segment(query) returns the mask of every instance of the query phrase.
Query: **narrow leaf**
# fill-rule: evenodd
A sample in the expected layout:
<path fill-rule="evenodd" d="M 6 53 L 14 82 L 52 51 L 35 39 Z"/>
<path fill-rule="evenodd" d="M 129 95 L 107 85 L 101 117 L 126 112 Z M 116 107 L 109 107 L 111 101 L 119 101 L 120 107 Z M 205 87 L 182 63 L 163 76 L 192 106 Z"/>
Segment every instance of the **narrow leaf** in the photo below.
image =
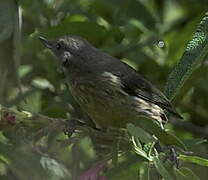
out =
<path fill-rule="evenodd" d="M 146 163 L 144 163 L 142 168 L 140 168 L 140 178 L 138 179 L 143 180 L 148 180 L 151 178 L 149 176 L 150 164 L 145 162 Z"/>
<path fill-rule="evenodd" d="M 197 176 L 193 171 L 188 168 L 183 167 L 179 169 L 177 169 L 175 170 L 176 174 L 177 180 L 200 180 L 198 176 L 197 178 Z"/>
<path fill-rule="evenodd" d="M 172 176 L 171 176 L 163 165 L 162 163 L 158 157 L 154 157 L 153 160 L 155 167 L 161 176 L 166 180 L 173 180 Z"/>
<path fill-rule="evenodd" d="M 205 159 L 200 157 L 194 156 L 181 155 L 179 156 L 180 160 L 181 160 L 197 164 L 203 166 L 207 166 L 208 168 L 208 159 Z"/>
<path fill-rule="evenodd" d="M 198 138 L 194 138 L 192 139 L 184 139 L 183 142 L 187 147 L 191 147 L 196 146 L 203 143 L 206 143 L 208 141 L 206 139 Z"/>
<path fill-rule="evenodd" d="M 135 140 L 134 136 L 132 136 L 132 139 L 135 151 L 137 154 L 145 158 L 150 161 L 152 161 L 152 159 L 150 156 L 149 158 L 147 152 L 144 151 L 141 146 L 138 146 L 136 141 Z"/>
<path fill-rule="evenodd" d="M 207 13 L 200 23 L 193 37 L 189 42 L 183 55 L 180 61 L 176 66 L 169 76 L 168 79 L 164 92 L 169 99 L 172 99 L 190 76 L 192 73 L 201 63 L 208 51 L 208 15 Z"/>
<path fill-rule="evenodd" d="M 132 125 L 134 124 L 129 123 L 128 125 L 127 123 L 127 129 L 128 131 L 131 135 L 137 137 L 135 138 L 139 138 L 140 141 L 146 143 L 151 143 L 156 141 L 156 139 L 144 130 L 141 128 L 137 126 Z"/>
<path fill-rule="evenodd" d="M 137 125 L 141 127 L 145 130 L 153 134 L 163 143 L 169 145 L 175 145 L 180 147 L 185 150 L 187 149 L 186 147 L 181 140 L 169 132 L 168 132 L 164 130 L 150 119 L 146 118 L 141 118 L 139 121 L 135 122 Z"/>

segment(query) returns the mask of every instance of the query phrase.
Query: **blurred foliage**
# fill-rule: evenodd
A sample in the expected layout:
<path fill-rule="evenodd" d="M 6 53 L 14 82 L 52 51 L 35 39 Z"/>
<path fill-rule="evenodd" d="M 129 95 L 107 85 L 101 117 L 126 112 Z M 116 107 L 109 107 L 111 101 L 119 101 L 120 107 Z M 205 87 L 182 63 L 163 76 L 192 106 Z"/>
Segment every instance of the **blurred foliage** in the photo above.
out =
<path fill-rule="evenodd" d="M 170 162 L 163 164 L 161 156 L 154 147 L 155 138 L 130 124 L 127 130 L 140 141 L 134 140 L 134 152 L 125 153 L 120 157 L 113 156 L 113 161 L 105 173 L 111 180 L 142 179 L 160 179 L 161 175 L 165 179 L 200 179 L 204 180 L 208 178 L 207 168 L 208 150 L 207 145 L 202 138 L 208 138 L 208 136 L 201 137 L 194 130 L 200 126 L 208 134 L 207 130 L 208 120 L 208 100 L 207 96 L 208 88 L 207 52 L 202 49 L 197 49 L 195 54 L 188 55 L 190 59 L 183 56 L 181 63 L 177 65 L 183 73 L 177 74 L 175 69 L 168 79 L 170 73 L 181 58 L 186 48 L 188 41 L 195 35 L 189 45 L 204 43 L 207 47 L 207 34 L 195 32 L 208 7 L 206 0 L 101 0 L 38 0 L 34 1 L 22 0 L 0 0 L 0 104 L 12 108 L 43 114 L 50 117 L 59 118 L 69 118 L 74 117 L 87 119 L 71 96 L 66 86 L 64 76 L 60 71 L 52 54 L 42 46 L 38 39 L 39 35 L 52 38 L 68 34 L 80 35 L 88 40 L 95 46 L 120 59 L 132 66 L 162 90 L 166 83 L 166 94 L 171 97 L 167 89 L 171 90 L 171 83 L 177 83 L 173 93 L 177 93 L 173 100 L 175 106 L 185 119 L 179 121 L 193 125 L 188 129 L 178 126 L 168 125 L 169 132 L 160 133 L 156 127 L 152 127 L 151 131 L 163 142 L 171 140 L 171 143 L 183 146 L 185 144 L 189 151 L 193 151 L 195 156 L 187 155 L 180 155 L 181 164 L 179 169 L 171 168 Z M 77 179 L 80 174 L 99 160 L 89 137 L 80 138 L 73 144 L 63 144 L 67 139 L 66 135 L 55 130 L 35 141 L 32 131 L 28 136 L 28 130 L 16 128 L 0 132 L 0 180 L 19 179 L 23 180 L 30 179 L 34 180 L 47 179 Z M 112 146 L 112 152 L 118 148 Z M 150 156 L 153 151 L 157 156 Z M 191 68 L 191 73 L 185 73 Z M 205 25 L 204 32 L 208 31 Z M 174 77 L 177 82 L 173 82 Z M 181 139 L 176 138 L 173 134 Z"/>

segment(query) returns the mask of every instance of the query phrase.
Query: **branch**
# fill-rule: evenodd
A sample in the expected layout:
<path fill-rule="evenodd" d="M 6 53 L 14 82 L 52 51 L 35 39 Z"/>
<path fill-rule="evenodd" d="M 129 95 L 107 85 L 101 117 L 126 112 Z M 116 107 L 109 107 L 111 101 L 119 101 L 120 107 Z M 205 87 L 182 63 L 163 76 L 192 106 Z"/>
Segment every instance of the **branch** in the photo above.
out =
<path fill-rule="evenodd" d="M 205 128 L 198 126 L 194 125 L 193 123 L 180 121 L 176 119 L 170 118 L 169 121 L 170 123 L 179 128 L 190 132 L 196 135 L 200 136 L 204 138 L 208 138 L 208 129 L 206 128 Z"/>
<path fill-rule="evenodd" d="M 19 111 L 14 109 L 3 107 L 5 106 L 0 105 L 0 130 L 3 131 L 7 131 L 13 128 L 23 128 L 28 131 L 33 132 L 37 132 L 42 129 L 51 127 L 63 129 L 63 128 L 66 124 L 66 120 L 59 118 L 52 118 L 39 114 L 32 113 L 24 111 Z"/>

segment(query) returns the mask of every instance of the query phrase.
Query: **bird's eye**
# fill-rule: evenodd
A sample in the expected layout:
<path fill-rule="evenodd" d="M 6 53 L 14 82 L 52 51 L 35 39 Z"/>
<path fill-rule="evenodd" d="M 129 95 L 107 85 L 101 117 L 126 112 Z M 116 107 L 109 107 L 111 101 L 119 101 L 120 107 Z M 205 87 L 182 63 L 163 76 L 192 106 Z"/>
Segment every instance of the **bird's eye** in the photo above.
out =
<path fill-rule="evenodd" d="M 56 44 L 56 49 L 59 50 L 61 49 L 61 44 L 59 43 Z"/>

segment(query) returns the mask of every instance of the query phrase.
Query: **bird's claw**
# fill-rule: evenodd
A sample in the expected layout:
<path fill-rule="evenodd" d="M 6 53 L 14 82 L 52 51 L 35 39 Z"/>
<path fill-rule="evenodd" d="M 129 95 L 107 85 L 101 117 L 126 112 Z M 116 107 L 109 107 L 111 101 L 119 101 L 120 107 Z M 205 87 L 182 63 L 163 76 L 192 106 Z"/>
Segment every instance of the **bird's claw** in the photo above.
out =
<path fill-rule="evenodd" d="M 164 159 L 164 162 L 168 160 L 169 160 L 173 163 L 171 164 L 177 168 L 179 168 L 179 159 L 177 151 L 177 149 L 172 146 L 167 146 L 169 152 L 167 153 Z"/>
<path fill-rule="evenodd" d="M 67 137 L 71 137 L 71 136 L 75 131 L 77 128 L 77 127 L 85 125 L 86 124 L 78 120 L 74 119 L 69 119 L 71 120 L 66 120 L 65 125 L 63 130 L 65 135 L 69 136 Z"/>

